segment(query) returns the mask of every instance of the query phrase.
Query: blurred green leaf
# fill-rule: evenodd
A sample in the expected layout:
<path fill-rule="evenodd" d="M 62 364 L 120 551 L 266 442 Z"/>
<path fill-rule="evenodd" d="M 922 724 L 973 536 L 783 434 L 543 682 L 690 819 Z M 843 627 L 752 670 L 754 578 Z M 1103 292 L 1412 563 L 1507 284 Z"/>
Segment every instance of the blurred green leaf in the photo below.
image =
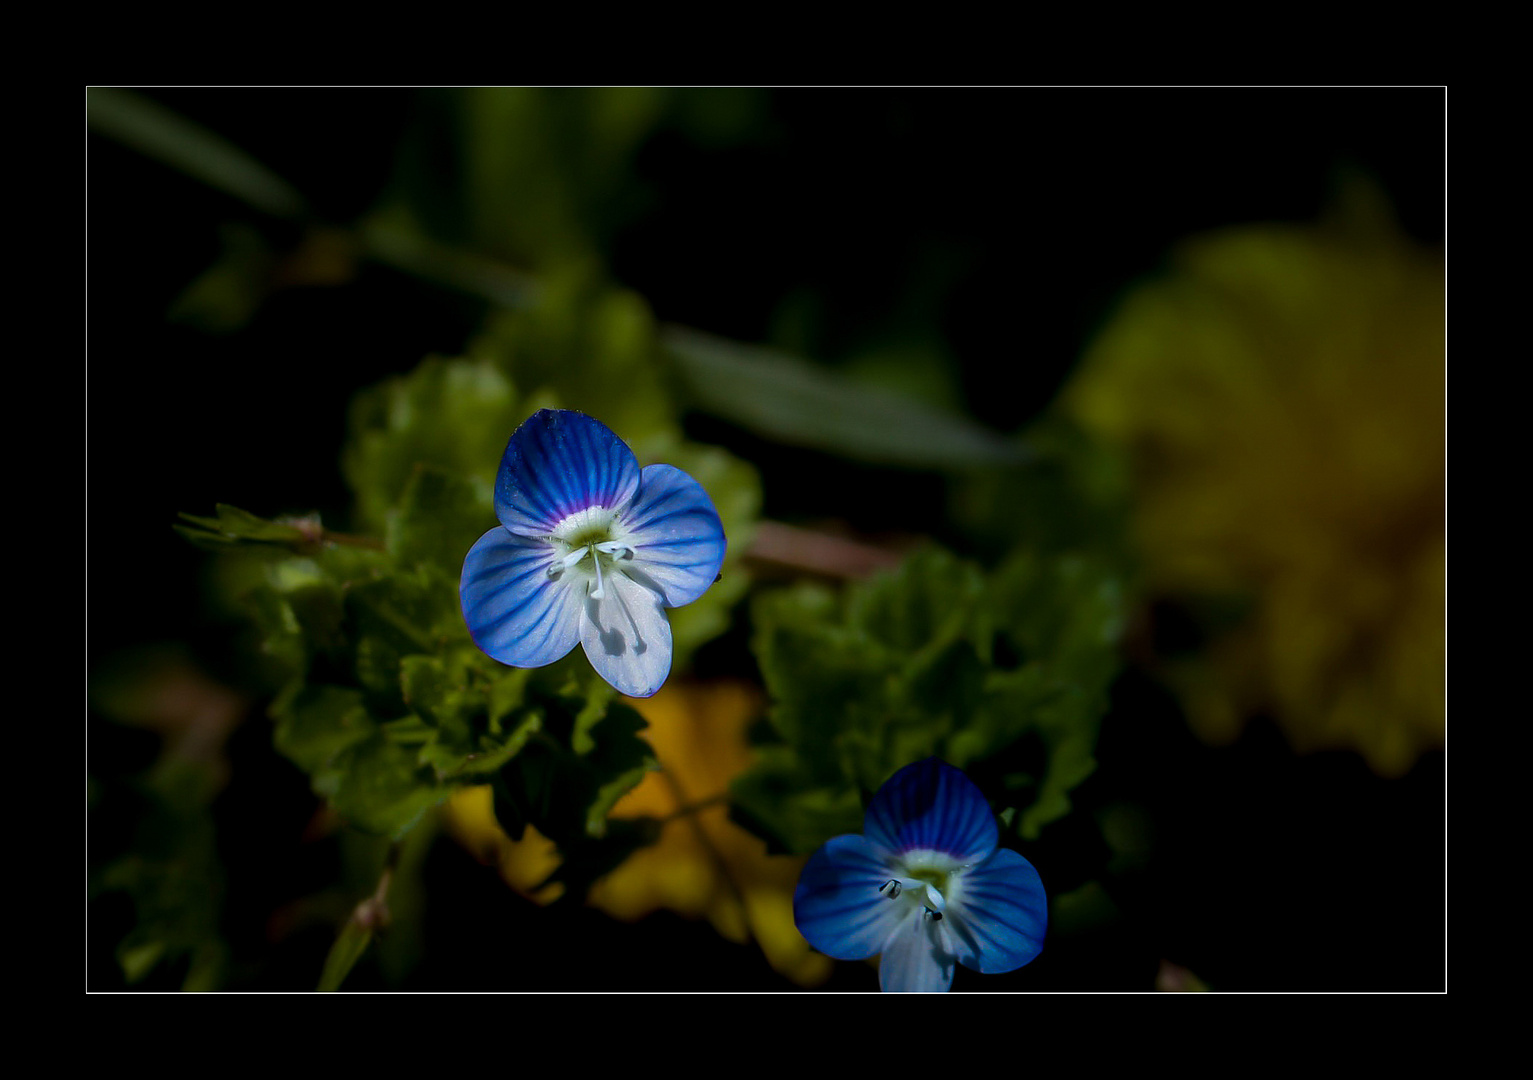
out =
<path fill-rule="evenodd" d="M 1031 459 L 1031 450 L 961 416 L 937 410 L 889 391 L 854 383 L 798 359 L 761 348 L 746 346 L 684 327 L 670 326 L 663 331 L 662 342 L 691 404 L 769 439 L 873 463 L 931 469 L 962 469 L 1018 466 Z"/>
<path fill-rule="evenodd" d="M 230 224 L 220 227 L 221 254 L 215 262 L 187 286 L 172 304 L 167 314 L 171 320 L 189 324 L 209 333 L 222 334 L 238 330 L 249 322 L 270 290 L 277 257 L 257 229 L 242 224 Z"/>
<path fill-rule="evenodd" d="M 1094 770 L 1093 747 L 1116 661 L 1123 620 L 1122 588 L 1107 564 L 1077 555 L 1048 557 L 1022 550 L 991 575 L 939 549 L 915 552 L 895 572 L 851 585 L 843 597 L 809 585 L 762 595 L 753 608 L 755 652 L 773 702 L 768 716 L 776 741 L 762 747 L 757 765 L 732 787 L 741 815 L 756 823 L 790 851 L 807 852 L 837 833 L 855 828 L 854 809 L 899 767 L 932 754 L 972 772 L 993 796 L 1011 806 L 1014 830 L 1028 838 L 1070 810 L 1069 792 Z"/>
<path fill-rule="evenodd" d="M 416 753 L 389 740 L 381 731 L 344 750 L 316 775 L 315 783 L 337 812 L 353 824 L 367 831 L 399 839 L 412 827 L 425 811 L 447 797 L 451 789 L 438 785 L 430 771 L 419 764 Z"/>
<path fill-rule="evenodd" d="M 346 590 L 345 603 L 350 639 L 356 645 L 356 680 L 370 694 L 375 707 L 391 712 L 403 712 L 404 704 L 401 682 L 401 662 L 410 655 L 435 653 L 446 642 L 467 637 L 459 612 L 454 588 L 428 570 L 414 573 L 402 572 L 357 584 Z"/>
<path fill-rule="evenodd" d="M 217 517 L 209 518 L 183 513 L 177 515 L 192 526 L 173 525 L 174 529 L 193 543 L 208 550 L 221 551 L 243 543 L 272 544 L 295 546 L 311 542 L 316 539 L 317 523 L 307 530 L 292 523 L 267 520 L 228 504 L 216 504 Z"/>
<path fill-rule="evenodd" d="M 634 292 L 608 285 L 594 265 L 578 264 L 542 275 L 537 303 L 517 311 L 493 314 L 469 348 L 470 356 L 510 374 L 519 386 L 539 389 L 536 406 L 525 408 L 523 418 L 542 405 L 573 409 L 598 418 L 638 452 L 653 438 L 674 441 L 678 428 L 676 412 L 659 370 L 656 327 L 647 303 Z"/>
<path fill-rule="evenodd" d="M 276 723 L 274 739 L 277 749 L 306 772 L 313 773 L 328 766 L 341 752 L 373 735 L 378 726 L 364 707 L 361 692 L 353 688 L 336 686 L 309 686 L 296 689 L 272 705 L 271 711 Z"/>
<path fill-rule="evenodd" d="M 394 378 L 358 394 L 351 405 L 351 435 L 343 454 L 343 472 L 356 495 L 358 519 L 368 527 L 382 527 L 413 481 L 418 468 L 427 467 L 452 480 L 444 483 L 471 485 L 481 505 L 490 505 L 494 479 L 509 436 L 527 415 L 510 380 L 492 362 L 430 359 L 406 376 Z M 494 523 L 492 516 L 479 531 Z"/>
<path fill-rule="evenodd" d="M 862 831 L 864 807 L 859 788 L 838 778 L 834 783 L 818 782 L 806 765 L 803 754 L 783 745 L 758 748 L 756 765 L 731 785 L 731 816 L 769 839 L 769 850 L 807 854 L 833 836 Z"/>
<path fill-rule="evenodd" d="M 216 134 L 140 94 L 112 87 L 92 87 L 87 90 L 87 121 L 90 129 L 113 139 L 271 215 L 283 218 L 299 217 L 306 212 L 305 200 L 293 187 L 255 159 Z"/>
<path fill-rule="evenodd" d="M 949 487 L 948 516 L 979 549 L 1003 556 L 1019 548 L 1047 553 L 1092 552 L 1117 562 L 1127 562 L 1130 474 L 1124 456 L 1057 412 L 1048 413 L 1026 429 L 1024 437 L 1033 456 L 1023 468 L 966 471 L 953 477 Z"/>
<path fill-rule="evenodd" d="M 401 566 L 429 564 L 451 579 L 459 574 L 467 552 L 486 530 L 495 526 L 493 501 L 487 488 L 430 465 L 418 465 L 400 498 L 398 508 L 391 516 L 387 533 L 388 550 Z"/>
<path fill-rule="evenodd" d="M 347 922 L 327 955 L 317 989 L 321 992 L 332 992 L 338 990 L 359 959 L 364 955 L 372 938 L 372 928 L 364 926 L 354 918 Z"/>
<path fill-rule="evenodd" d="M 125 892 L 132 901 L 137 920 L 133 929 L 117 944 L 116 957 L 128 984 L 143 982 L 160 965 L 185 958 L 189 965 L 180 985 L 183 990 L 212 990 L 221 983 L 227 962 L 227 948 L 219 931 L 225 879 L 218 853 L 214 823 L 208 808 L 219 785 L 206 763 L 168 756 L 142 777 L 138 785 L 148 807 L 136 829 L 131 851 L 103 868 L 93 887 L 103 892 Z"/>

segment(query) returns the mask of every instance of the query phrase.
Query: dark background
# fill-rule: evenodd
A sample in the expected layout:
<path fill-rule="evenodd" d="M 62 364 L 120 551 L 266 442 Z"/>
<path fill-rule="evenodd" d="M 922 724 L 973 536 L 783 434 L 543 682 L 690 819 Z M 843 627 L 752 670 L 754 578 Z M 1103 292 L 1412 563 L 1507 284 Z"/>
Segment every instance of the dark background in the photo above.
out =
<path fill-rule="evenodd" d="M 749 343 L 776 343 L 834 367 L 872 343 L 903 339 L 938 342 L 961 406 L 994 429 L 1014 432 L 1045 406 L 1116 299 L 1186 235 L 1255 221 L 1314 221 L 1346 170 L 1365 172 L 1390 196 L 1405 231 L 1425 245 L 1443 242 L 1445 97 L 1441 89 L 1165 90 L 956 90 L 731 91 L 736 120 L 720 134 L 676 103 L 633 158 L 633 179 L 595 228 L 610 276 L 647 298 L 658 317 Z M 227 502 L 265 516 L 319 509 L 327 523 L 344 521 L 349 498 L 337 467 L 347 402 L 357 389 L 464 347 L 485 313 L 481 303 L 365 261 L 342 284 L 274 291 L 243 330 L 218 336 L 167 321 L 169 305 L 218 256 L 220 224 L 251 222 L 277 250 L 299 243 L 300 231 L 94 132 L 87 137 L 87 648 L 90 676 L 149 645 L 173 643 L 219 679 L 239 681 L 235 631 L 202 600 L 202 556 L 170 530 L 177 516 Z M 1085 939 L 1053 938 L 1039 961 L 1007 977 L 960 974 L 956 989 L 1149 990 L 1164 959 L 1225 990 L 1438 989 L 1444 987 L 1444 763 L 1430 754 L 1402 781 L 1378 780 L 1353 753 L 1294 756 L 1273 725 L 1257 718 L 1234 748 L 1207 749 L 1190 736 L 1172 700 L 1131 667 L 1120 681 L 1099 747 L 1100 770 L 1077 794 L 1083 808 L 1131 797 L 1152 810 L 1157 854 L 1148 868 L 1117 883 L 1114 929 Z M 428 856 L 427 959 L 405 985 L 433 989 L 789 989 L 752 950 L 723 942 L 705 925 L 655 915 L 642 933 L 585 910 L 539 914 L 453 844 L 442 842 Z M 311 931 L 272 948 L 265 923 L 274 907 L 334 874 L 333 853 L 292 843 L 315 811 L 304 777 L 275 755 L 257 702 L 229 745 L 235 773 L 214 808 L 228 888 L 223 928 L 235 958 L 232 989 L 309 989 L 331 938 Z M 185 89 L 140 92 L 229 139 L 303 192 L 322 219 L 344 225 L 366 212 L 384 191 L 400 140 L 433 91 Z M 890 524 L 882 500 L 812 453 L 774 447 L 709 417 L 687 417 L 693 435 L 729 446 L 761 468 L 768 516 L 789 520 L 838 519 L 872 533 Z M 155 759 L 157 738 L 90 714 L 87 766 L 116 811 L 132 805 L 131 778 Z M 1067 824 L 1048 832 L 1033 858 L 1056 893 L 1082 883 L 1101 862 L 1100 837 Z M 91 904 L 86 955 L 91 989 L 123 985 L 110 951 L 133 917 L 120 897 Z M 91 812 L 86 845 L 93 867 L 131 844 L 131 814 Z M 869 989 L 873 977 L 859 965 L 839 964 L 830 989 Z M 387 986 L 364 961 L 347 988 Z M 155 973 L 145 988 L 179 986 L 174 970 Z"/>

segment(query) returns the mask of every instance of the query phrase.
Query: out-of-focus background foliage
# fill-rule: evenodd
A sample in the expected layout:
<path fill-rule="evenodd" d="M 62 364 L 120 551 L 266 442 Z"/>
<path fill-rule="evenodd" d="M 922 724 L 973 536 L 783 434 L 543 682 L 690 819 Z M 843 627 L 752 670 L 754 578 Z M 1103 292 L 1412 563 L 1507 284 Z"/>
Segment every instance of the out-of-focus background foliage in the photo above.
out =
<path fill-rule="evenodd" d="M 88 108 L 87 974 L 91 989 L 310 989 L 332 974 L 348 989 L 872 989 L 872 971 L 813 955 L 792 928 L 789 898 L 803 852 L 859 821 L 861 799 L 899 764 L 937 750 L 979 780 L 1052 896 L 1050 937 L 1040 959 L 1008 977 L 959 973 L 956 989 L 1426 990 L 1444 986 L 1445 493 L 1444 104 L 1441 90 L 93 90 Z M 658 771 L 580 804 L 612 809 L 599 844 L 515 830 L 477 768 L 534 768 L 512 723 L 540 683 L 498 682 L 488 720 L 450 691 L 494 676 L 446 630 L 385 660 L 361 632 L 355 690 L 320 687 L 323 655 L 300 599 L 403 587 L 439 597 L 461 536 L 490 526 L 474 510 L 514 424 L 544 403 L 592 412 L 649 459 L 688 465 L 731 521 L 731 567 L 706 604 L 677 614 L 677 670 L 640 714 Z M 388 793 L 347 780 L 362 737 L 416 770 Z M 365 701 L 400 700 L 412 716 L 334 739 Z M 262 535 L 282 556 L 220 557 L 219 528 Z M 219 503 L 288 525 L 218 518 Z M 345 535 L 317 555 L 317 529 Z"/>

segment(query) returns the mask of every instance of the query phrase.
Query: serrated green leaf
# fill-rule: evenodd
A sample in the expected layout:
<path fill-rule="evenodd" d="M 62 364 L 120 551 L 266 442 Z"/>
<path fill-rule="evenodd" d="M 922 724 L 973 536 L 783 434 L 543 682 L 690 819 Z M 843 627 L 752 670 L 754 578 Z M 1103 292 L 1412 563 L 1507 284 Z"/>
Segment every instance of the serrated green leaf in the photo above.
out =
<path fill-rule="evenodd" d="M 848 597 L 847 625 L 900 654 L 911 655 L 928 649 L 941 648 L 967 631 L 984 585 L 978 568 L 934 547 L 917 551 L 903 561 L 895 571 L 878 575 L 853 590 Z"/>
<path fill-rule="evenodd" d="M 858 790 L 850 784 L 817 785 L 798 760 L 782 747 L 764 747 L 758 753 L 758 764 L 731 784 L 732 816 L 756 832 L 769 837 L 769 850 L 808 855 L 832 836 L 861 831 L 864 809 Z"/>
<path fill-rule="evenodd" d="M 735 786 L 746 814 L 792 850 L 810 850 L 850 824 L 833 814 L 869 797 L 898 768 L 933 754 L 960 768 L 976 769 L 994 796 L 1007 795 L 1020 834 L 1032 839 L 1043 825 L 1069 812 L 1069 792 L 1094 770 L 1093 746 L 1116 662 L 1122 623 L 1121 587 L 1106 565 L 1081 556 L 1020 552 L 990 576 L 945 552 L 930 550 L 914 554 L 892 573 L 849 586 L 844 598 L 809 586 L 762 595 L 753 607 L 754 647 L 772 702 L 768 718 L 781 743 L 763 747 L 760 763 Z"/>
<path fill-rule="evenodd" d="M 609 285 L 590 263 L 564 265 L 542 276 L 536 304 L 525 310 L 497 314 L 470 347 L 470 354 L 509 372 L 519 386 L 539 388 L 538 405 L 575 409 L 599 419 L 636 450 L 654 439 L 676 439 L 677 412 L 662 382 L 655 324 L 646 302 L 638 294 Z"/>
<path fill-rule="evenodd" d="M 332 761 L 318 780 L 334 809 L 354 825 L 366 831 L 398 838 L 410 829 L 425 811 L 447 797 L 449 790 L 439 786 L 429 771 L 420 767 L 416 753 L 391 741 L 380 732 L 345 749 Z"/>
<path fill-rule="evenodd" d="M 488 730 L 493 735 L 501 735 L 503 723 L 525 702 L 528 683 L 532 674 L 531 669 L 499 667 L 491 681 L 487 697 L 488 703 Z"/>
<path fill-rule="evenodd" d="M 399 573 L 355 585 L 345 593 L 346 610 L 351 639 L 356 642 L 356 677 L 361 686 L 375 696 L 384 712 L 405 710 L 400 667 L 406 657 L 419 654 L 434 655 L 445 639 L 467 636 L 457 609 L 457 598 L 449 586 L 427 571 L 419 573 Z"/>
<path fill-rule="evenodd" d="M 450 578 L 461 572 L 464 556 L 486 530 L 496 525 L 493 503 L 488 488 L 428 465 L 418 465 L 410 479 L 389 522 L 387 548 L 401 567 L 428 563 Z"/>
<path fill-rule="evenodd" d="M 301 688 L 279 699 L 272 707 L 272 714 L 277 722 L 274 738 L 276 748 L 306 772 L 313 773 L 326 765 L 346 749 L 371 737 L 378 727 L 363 705 L 361 693 L 354 688 L 335 686 L 314 686 Z"/>
<path fill-rule="evenodd" d="M 343 454 L 343 472 L 356 495 L 359 519 L 373 528 L 384 524 L 420 468 L 424 466 L 475 488 L 477 502 L 488 503 L 495 475 L 510 435 L 524 418 L 524 407 L 511 382 L 492 361 L 430 360 L 423 363 L 413 372 L 361 392 L 353 400 L 350 419 L 351 434 Z"/>
<path fill-rule="evenodd" d="M 516 839 L 530 823 L 564 850 L 604 835 L 611 807 L 656 767 L 650 745 L 637 736 L 646 727 L 643 718 L 627 705 L 614 702 L 587 732 L 591 740 L 584 753 L 577 753 L 571 744 L 580 705 L 567 700 L 549 700 L 538 712 L 545 736 L 525 746 L 495 778 L 495 812 L 502 829 Z"/>
<path fill-rule="evenodd" d="M 435 742 L 438 736 L 438 729 L 424 722 L 419 716 L 411 715 L 382 723 L 379 728 L 390 742 L 400 746 L 420 746 Z"/>
<path fill-rule="evenodd" d="M 287 522 L 271 521 L 226 504 L 216 504 L 217 516 L 212 518 L 180 513 L 179 517 L 190 525 L 172 525 L 174 529 L 195 544 L 210 550 L 224 550 L 244 544 L 301 546 L 313 543 L 320 531 L 316 522 L 306 529 Z"/>

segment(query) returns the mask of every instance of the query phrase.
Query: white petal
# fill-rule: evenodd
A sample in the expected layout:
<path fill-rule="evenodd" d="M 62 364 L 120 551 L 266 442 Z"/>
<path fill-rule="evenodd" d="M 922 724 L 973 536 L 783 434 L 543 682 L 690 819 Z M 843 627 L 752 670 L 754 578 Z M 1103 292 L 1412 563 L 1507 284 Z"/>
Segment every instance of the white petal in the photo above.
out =
<path fill-rule="evenodd" d="M 582 613 L 580 633 L 585 652 L 596 671 L 619 692 L 634 697 L 649 697 L 658 690 L 669 673 L 672 654 L 672 638 L 661 595 L 631 579 L 622 571 L 612 571 L 604 579 L 604 596 L 600 600 L 587 596 Z"/>
<path fill-rule="evenodd" d="M 880 962 L 880 986 L 884 992 L 945 992 L 950 989 L 954 974 L 954 957 L 942 947 L 938 921 L 921 917 L 919 908 L 911 907 L 912 916 L 904 921 L 885 945 Z"/>

